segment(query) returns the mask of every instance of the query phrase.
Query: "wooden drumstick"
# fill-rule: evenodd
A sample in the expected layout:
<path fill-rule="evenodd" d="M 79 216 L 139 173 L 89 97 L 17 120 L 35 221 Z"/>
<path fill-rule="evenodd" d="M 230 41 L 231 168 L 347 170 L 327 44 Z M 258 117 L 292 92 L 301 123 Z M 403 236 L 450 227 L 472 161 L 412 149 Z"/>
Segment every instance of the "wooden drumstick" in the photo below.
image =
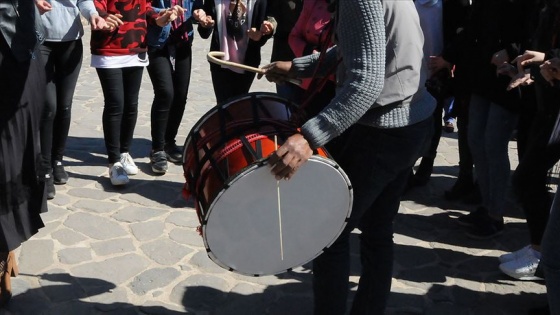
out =
<path fill-rule="evenodd" d="M 283 242 L 282 220 L 281 204 L 280 193 L 280 182 L 281 181 L 277 180 L 277 201 L 278 207 L 279 227 L 280 248 L 281 254 L 281 259 L 282 261 L 284 257 Z M 275 149 L 277 150 L 278 148 L 277 137 L 275 134 L 274 139 Z"/>
<path fill-rule="evenodd" d="M 263 69 L 249 66 L 242 64 L 224 60 L 222 59 L 225 55 L 225 53 L 220 51 L 210 51 L 207 55 L 207 60 L 213 63 L 221 65 L 229 66 L 259 74 L 265 74 L 265 71 Z M 286 81 L 296 85 L 301 85 L 301 80 L 288 78 L 287 77 Z"/>

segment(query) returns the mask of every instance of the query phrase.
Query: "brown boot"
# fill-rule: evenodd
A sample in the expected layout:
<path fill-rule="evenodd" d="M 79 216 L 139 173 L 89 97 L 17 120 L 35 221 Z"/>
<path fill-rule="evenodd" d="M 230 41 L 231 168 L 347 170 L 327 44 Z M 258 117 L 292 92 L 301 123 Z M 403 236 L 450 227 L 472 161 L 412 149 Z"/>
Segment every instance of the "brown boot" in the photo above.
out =
<path fill-rule="evenodd" d="M 5 306 L 8 303 L 12 296 L 11 281 L 11 277 L 17 276 L 19 272 L 14 252 L 10 251 L 9 253 L 0 253 L 0 308 Z"/>

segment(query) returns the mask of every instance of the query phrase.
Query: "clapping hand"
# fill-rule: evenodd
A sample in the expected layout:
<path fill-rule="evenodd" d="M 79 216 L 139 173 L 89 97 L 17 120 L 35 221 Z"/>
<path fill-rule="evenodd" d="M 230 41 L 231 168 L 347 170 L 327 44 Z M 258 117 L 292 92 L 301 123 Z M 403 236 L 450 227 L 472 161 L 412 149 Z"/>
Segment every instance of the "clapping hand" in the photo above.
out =
<path fill-rule="evenodd" d="M 539 64 L 543 62 L 545 57 L 545 54 L 541 52 L 526 50 L 523 54 L 516 57 L 512 62 L 516 64 L 517 68 L 516 74 L 513 76 L 511 81 L 507 88 L 508 91 L 519 86 L 524 86 L 532 84 L 534 81 L 531 77 L 529 69 L 525 69 L 525 66 L 527 66 L 535 64 Z"/>
<path fill-rule="evenodd" d="M 551 84 L 553 87 L 555 79 L 556 81 L 560 80 L 560 59 L 558 58 L 553 58 L 551 59 L 546 61 L 540 66 L 541 70 L 540 71 L 545 80 Z"/>
<path fill-rule="evenodd" d="M 119 27 L 120 26 L 124 24 L 122 20 L 121 20 L 123 16 L 120 14 L 109 14 L 104 18 L 105 22 L 105 25 L 103 29 L 104 30 L 113 31 Z"/>
<path fill-rule="evenodd" d="M 215 22 L 210 15 L 206 15 L 205 11 L 201 9 L 198 9 L 193 11 L 193 16 L 196 21 L 198 21 L 199 25 L 203 27 L 204 28 L 211 28 L 214 26 Z"/>
<path fill-rule="evenodd" d="M 108 27 L 106 22 L 105 19 L 104 19 L 97 14 L 92 14 L 90 19 L 91 29 L 94 30 L 103 30 L 107 28 Z"/>
<path fill-rule="evenodd" d="M 48 1 L 44 0 L 36 0 L 35 3 L 41 15 L 52 10 L 52 6 Z"/>

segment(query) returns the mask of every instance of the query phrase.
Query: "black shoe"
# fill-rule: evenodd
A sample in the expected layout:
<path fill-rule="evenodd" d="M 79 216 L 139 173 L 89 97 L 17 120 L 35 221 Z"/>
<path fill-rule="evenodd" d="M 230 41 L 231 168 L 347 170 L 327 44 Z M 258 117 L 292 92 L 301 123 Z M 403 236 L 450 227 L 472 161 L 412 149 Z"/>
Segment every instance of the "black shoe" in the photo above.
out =
<path fill-rule="evenodd" d="M 173 163 L 181 163 L 182 161 L 183 156 L 182 152 L 179 148 L 175 143 L 169 143 L 164 146 L 164 150 L 168 161 L 169 161 Z"/>
<path fill-rule="evenodd" d="M 480 207 L 475 210 L 471 211 L 469 214 L 461 216 L 457 219 L 457 221 L 460 225 L 468 227 L 472 227 L 474 226 L 480 221 L 487 217 L 489 217 L 487 208 L 481 207 Z"/>
<path fill-rule="evenodd" d="M 151 166 L 153 172 L 159 174 L 165 174 L 168 169 L 167 159 L 166 154 L 164 151 L 159 151 L 155 152 L 151 152 L 150 154 L 150 158 Z"/>
<path fill-rule="evenodd" d="M 50 173 L 45 174 L 45 181 L 47 198 L 48 200 L 52 200 L 55 197 L 56 193 L 53 177 L 52 173 L 48 172 Z"/>
<path fill-rule="evenodd" d="M 493 218 L 488 215 L 476 218 L 476 222 L 471 226 L 466 234 L 470 238 L 482 240 L 489 239 L 499 235 L 503 232 L 504 228 L 504 224 L 503 219 L 499 220 Z"/>
<path fill-rule="evenodd" d="M 59 161 L 55 160 L 54 162 L 53 160 L 53 172 L 54 184 L 61 185 L 66 184 L 68 180 L 68 175 L 64 168 L 64 167 L 61 161 Z"/>

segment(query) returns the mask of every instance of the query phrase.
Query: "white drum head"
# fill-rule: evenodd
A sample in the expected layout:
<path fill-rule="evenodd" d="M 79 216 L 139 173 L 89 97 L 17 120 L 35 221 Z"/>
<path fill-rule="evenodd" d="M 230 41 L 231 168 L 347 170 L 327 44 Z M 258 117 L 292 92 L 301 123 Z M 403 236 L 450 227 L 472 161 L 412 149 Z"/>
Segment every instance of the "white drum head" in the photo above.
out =
<path fill-rule="evenodd" d="M 203 238 L 210 258 L 224 268 L 242 274 L 255 276 L 276 274 L 304 264 L 317 256 L 340 235 L 351 212 L 352 198 L 352 188 L 347 177 L 333 161 L 319 156 L 314 156 L 301 167 L 292 179 L 277 181 L 271 173 L 268 165 L 252 165 L 231 180 L 228 187 L 221 191 L 210 207 L 203 226 Z"/>

